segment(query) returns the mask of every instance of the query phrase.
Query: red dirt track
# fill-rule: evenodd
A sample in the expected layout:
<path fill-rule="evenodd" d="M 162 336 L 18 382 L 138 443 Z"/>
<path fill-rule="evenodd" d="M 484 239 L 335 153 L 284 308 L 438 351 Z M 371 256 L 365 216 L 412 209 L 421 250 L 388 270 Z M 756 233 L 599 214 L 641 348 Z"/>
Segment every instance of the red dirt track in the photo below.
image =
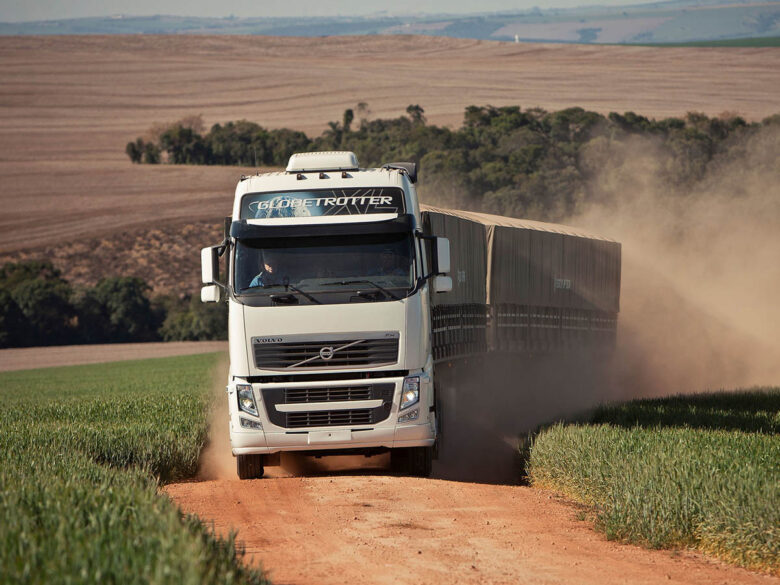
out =
<path fill-rule="evenodd" d="M 379 475 L 336 475 L 310 477 L 280 477 L 249 481 L 225 480 L 169 485 L 164 490 L 186 512 L 195 513 L 223 534 L 234 528 L 245 546 L 248 561 L 262 566 L 275 584 L 413 583 L 656 584 L 757 584 L 780 583 L 779 579 L 728 566 L 695 553 L 649 550 L 607 541 L 592 529 L 590 522 L 578 520 L 579 510 L 546 491 L 517 486 L 479 484 Z"/>

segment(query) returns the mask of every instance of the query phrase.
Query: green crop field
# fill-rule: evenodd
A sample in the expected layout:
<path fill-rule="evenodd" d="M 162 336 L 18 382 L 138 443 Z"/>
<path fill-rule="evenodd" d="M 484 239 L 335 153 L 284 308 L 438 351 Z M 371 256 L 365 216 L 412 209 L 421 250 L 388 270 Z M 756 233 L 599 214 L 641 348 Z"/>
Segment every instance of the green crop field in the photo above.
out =
<path fill-rule="evenodd" d="M 780 388 L 774 388 L 639 401 L 599 409 L 587 423 L 555 425 L 540 432 L 531 447 L 528 472 L 533 485 L 554 489 L 594 509 L 597 526 L 610 538 L 659 547 L 693 547 L 746 567 L 778 573 L 780 569 Z"/>
<path fill-rule="evenodd" d="M 266 583 L 264 575 L 243 565 L 232 538 L 219 539 L 193 517 L 184 517 L 167 498 L 158 494 L 159 483 L 194 476 L 200 450 L 207 436 L 206 418 L 212 374 L 218 354 L 0 373 L 0 573 L 3 583 L 187 583 Z"/>

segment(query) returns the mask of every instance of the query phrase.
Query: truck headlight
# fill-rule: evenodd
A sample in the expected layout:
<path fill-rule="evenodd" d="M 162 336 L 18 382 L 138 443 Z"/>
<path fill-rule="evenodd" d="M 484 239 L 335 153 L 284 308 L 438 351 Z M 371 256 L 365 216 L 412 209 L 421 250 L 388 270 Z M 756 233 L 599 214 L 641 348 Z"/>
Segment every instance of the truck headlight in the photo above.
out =
<path fill-rule="evenodd" d="M 258 411 L 253 393 L 252 386 L 247 384 L 237 384 L 236 386 L 238 403 L 239 410 L 243 411 L 254 416 L 258 416 Z"/>
<path fill-rule="evenodd" d="M 417 403 L 419 400 L 420 376 L 417 376 L 404 378 L 401 397 L 400 410 L 403 410 Z"/>

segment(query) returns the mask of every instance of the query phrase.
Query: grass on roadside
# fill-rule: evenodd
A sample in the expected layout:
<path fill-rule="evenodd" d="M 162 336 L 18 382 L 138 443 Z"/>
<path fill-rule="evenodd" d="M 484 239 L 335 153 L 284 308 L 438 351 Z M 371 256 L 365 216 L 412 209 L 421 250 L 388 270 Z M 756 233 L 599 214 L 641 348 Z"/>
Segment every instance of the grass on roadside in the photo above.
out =
<path fill-rule="evenodd" d="M 265 583 L 264 575 L 243 565 L 232 538 L 219 540 L 194 517 L 184 517 L 168 499 L 157 494 L 159 482 L 191 477 L 197 470 L 198 455 L 207 435 L 208 390 L 218 354 L 0 373 L 0 571 L 4 583 L 63 583 L 84 582 L 107 583 Z"/>
<path fill-rule="evenodd" d="M 554 489 L 596 509 L 598 527 L 610 538 L 659 547 L 694 547 L 740 565 L 776 573 L 780 571 L 780 407 L 780 388 L 637 401 L 598 409 L 587 424 L 558 424 L 542 431 L 531 446 L 528 472 L 533 485 Z"/>

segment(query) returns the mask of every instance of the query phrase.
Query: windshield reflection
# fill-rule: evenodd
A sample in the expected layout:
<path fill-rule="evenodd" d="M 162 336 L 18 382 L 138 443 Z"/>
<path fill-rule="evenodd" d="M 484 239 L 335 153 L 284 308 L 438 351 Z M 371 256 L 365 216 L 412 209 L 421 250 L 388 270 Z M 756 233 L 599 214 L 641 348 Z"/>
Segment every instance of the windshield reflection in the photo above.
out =
<path fill-rule="evenodd" d="M 415 273 L 412 237 L 410 233 L 277 239 L 273 240 L 246 240 L 237 242 L 234 267 L 234 288 L 237 294 L 277 295 L 291 293 L 300 294 L 316 303 L 308 293 L 330 292 L 379 291 L 373 299 L 361 292 L 361 296 L 369 300 L 383 300 L 403 297 L 413 286 Z"/>

